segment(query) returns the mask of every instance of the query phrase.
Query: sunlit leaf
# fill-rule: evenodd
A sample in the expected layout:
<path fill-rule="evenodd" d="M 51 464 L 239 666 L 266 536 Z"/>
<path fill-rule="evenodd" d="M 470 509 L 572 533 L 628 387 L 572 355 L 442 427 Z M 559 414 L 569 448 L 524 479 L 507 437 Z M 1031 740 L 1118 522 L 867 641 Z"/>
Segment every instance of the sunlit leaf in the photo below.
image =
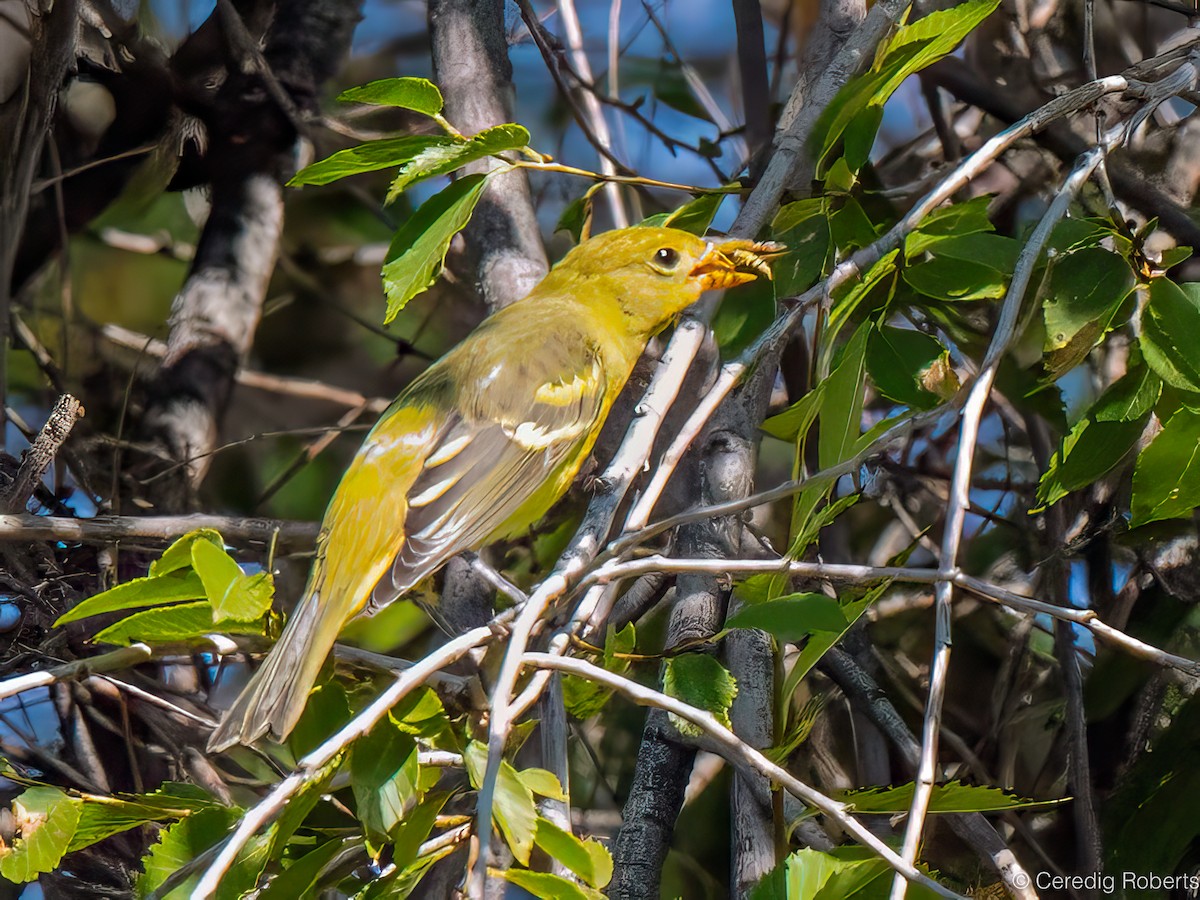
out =
<path fill-rule="evenodd" d="M 29 787 L 13 801 L 12 816 L 15 833 L 13 845 L 0 851 L 0 875 L 11 882 L 22 883 L 35 880 L 38 874 L 54 870 L 70 845 L 81 815 L 82 801 L 69 796 L 59 789 L 48 786 Z"/>
<path fill-rule="evenodd" d="M 1200 340 L 1195 339 L 1200 333 L 1200 284 L 1177 285 L 1166 278 L 1157 278 L 1151 282 L 1148 302 L 1142 315 L 1141 347 L 1147 362 L 1164 381 L 1181 390 L 1200 392 Z"/>
<path fill-rule="evenodd" d="M 613 859 L 607 848 L 597 841 L 582 839 L 539 816 L 534 842 L 550 857 L 565 866 L 593 888 L 602 889 L 609 883 L 613 873 Z"/>
<path fill-rule="evenodd" d="M 1139 455 L 1133 475 L 1132 525 L 1137 526 L 1157 520 L 1191 515 L 1193 509 L 1200 504 L 1200 413 L 1183 407 L 1168 419 L 1162 430 Z"/>
<path fill-rule="evenodd" d="M 416 77 L 399 77 L 376 80 L 361 86 L 354 87 L 342 92 L 338 97 L 339 101 L 398 107 L 412 110 L 431 116 L 440 113 L 443 107 L 443 98 L 437 86 L 427 79 Z"/>

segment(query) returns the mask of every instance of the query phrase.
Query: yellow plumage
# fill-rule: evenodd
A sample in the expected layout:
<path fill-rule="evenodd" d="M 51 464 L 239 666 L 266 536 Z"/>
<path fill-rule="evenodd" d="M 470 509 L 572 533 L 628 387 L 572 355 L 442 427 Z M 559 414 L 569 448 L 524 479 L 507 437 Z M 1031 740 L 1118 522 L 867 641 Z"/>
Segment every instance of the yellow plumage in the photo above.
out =
<path fill-rule="evenodd" d="M 324 661 L 344 624 L 356 615 L 394 600 L 456 554 L 528 530 L 565 493 L 591 450 L 608 413 L 649 340 L 709 288 L 733 286 L 769 272 L 764 261 L 778 248 L 738 240 L 717 245 L 675 229 L 638 227 L 603 234 L 580 244 L 525 298 L 489 317 L 458 345 L 414 381 L 385 412 L 363 443 L 327 508 L 308 585 L 279 642 L 213 734 L 210 749 L 251 742 L 269 730 L 281 738 L 293 729 Z"/>

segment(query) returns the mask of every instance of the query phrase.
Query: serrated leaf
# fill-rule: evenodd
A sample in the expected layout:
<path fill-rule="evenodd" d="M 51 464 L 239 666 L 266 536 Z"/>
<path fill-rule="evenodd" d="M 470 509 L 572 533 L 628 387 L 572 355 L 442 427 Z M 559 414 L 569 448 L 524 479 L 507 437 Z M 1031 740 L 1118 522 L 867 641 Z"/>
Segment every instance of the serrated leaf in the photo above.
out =
<path fill-rule="evenodd" d="M 495 876 L 503 878 L 540 900 L 604 900 L 604 895 L 598 891 L 579 884 L 567 878 L 549 873 L 535 872 L 522 869 L 510 868 L 502 871 L 494 871 Z"/>
<path fill-rule="evenodd" d="M 192 566 L 192 548 L 197 541 L 206 541 L 223 548 L 225 543 L 219 532 L 214 529 L 203 528 L 189 532 L 172 543 L 159 558 L 149 565 L 149 576 L 163 575 Z"/>
<path fill-rule="evenodd" d="M 610 881 L 613 873 L 613 859 L 608 850 L 599 841 L 582 839 L 539 816 L 535 836 L 535 843 L 549 856 L 566 867 L 590 886 L 602 890 Z"/>
<path fill-rule="evenodd" d="M 166 822 L 183 817 L 193 811 L 192 806 L 181 804 L 172 809 L 164 809 L 161 804 L 150 804 L 113 797 L 89 798 L 83 800 L 77 825 L 67 850 L 69 852 L 84 848 L 113 835 L 152 822 Z"/>
<path fill-rule="evenodd" d="M 164 574 L 133 579 L 81 602 L 61 616 L 56 622 L 56 626 L 104 613 L 159 606 L 204 598 L 206 594 L 203 583 L 197 574 L 189 569 L 177 569 Z"/>
<path fill-rule="evenodd" d="M 878 881 L 891 871 L 885 862 L 866 848 L 846 846 L 824 852 L 806 848 L 794 852 L 756 885 L 749 895 L 749 900 L 839 900 L 860 896 L 864 899 L 874 897 L 876 885 L 882 883 L 885 888 L 890 881 L 882 882 Z M 909 885 L 909 891 L 925 900 L 926 894 L 919 893 L 917 885 Z"/>
<path fill-rule="evenodd" d="M 934 785 L 929 807 L 930 813 L 952 813 L 993 812 L 1018 809 L 1037 808 L 1063 804 L 1064 800 L 1038 801 L 1021 797 L 997 787 L 969 785 L 956 782 Z M 913 783 L 898 786 L 874 787 L 835 791 L 835 798 L 852 806 L 855 814 L 881 814 L 904 813 L 909 810 L 913 793 Z"/>
<path fill-rule="evenodd" d="M 401 227 L 393 239 L 382 274 L 388 301 L 384 324 L 391 322 L 410 300 L 428 288 L 439 275 L 452 238 L 467 224 L 486 185 L 486 176 L 477 174 L 459 179 L 425 202 Z"/>
<path fill-rule="evenodd" d="M 528 865 L 533 846 L 533 839 L 536 826 L 537 814 L 532 791 L 522 781 L 516 769 L 506 760 L 502 759 L 497 780 L 493 811 L 493 820 L 502 833 L 515 859 L 522 865 Z M 472 785 L 478 789 L 484 778 L 487 762 L 487 747 L 481 743 L 473 741 L 467 748 L 464 759 Z"/>
<path fill-rule="evenodd" d="M 797 593 L 744 608 L 726 621 L 725 628 L 751 628 L 766 631 L 783 643 L 796 643 L 815 632 L 819 631 L 840 633 L 848 626 L 837 600 L 820 593 Z"/>
<path fill-rule="evenodd" d="M 876 387 L 883 396 L 914 409 L 931 409 L 958 389 L 958 380 L 949 364 L 949 353 L 936 338 L 914 330 L 896 328 L 884 325 L 873 330 L 868 342 L 867 355 L 867 368 Z"/>
<path fill-rule="evenodd" d="M 1054 376 L 1063 373 L 1081 362 L 1109 329 L 1113 318 L 1135 284 L 1134 273 L 1122 257 L 1101 248 L 1088 248 L 1069 255 L 1055 264 L 1050 273 L 1043 308 L 1046 334 L 1044 346 L 1047 368 Z"/>
<path fill-rule="evenodd" d="M 790 697 L 799 683 L 829 649 L 837 643 L 846 632 L 890 587 L 890 581 L 885 581 L 869 590 L 863 597 L 840 604 L 840 611 L 847 624 L 841 632 L 814 632 L 805 644 L 788 674 L 781 696 Z"/>
<path fill-rule="evenodd" d="M 239 622 L 231 620 L 213 621 L 213 607 L 205 601 L 196 603 L 184 603 L 159 609 L 153 609 L 133 614 L 95 635 L 93 641 L 124 645 L 139 642 L 168 642 L 192 640 L 214 633 L 264 635 L 266 631 L 266 619 L 253 622 Z"/>
<path fill-rule="evenodd" d="M 192 548 L 193 566 L 204 585 L 206 596 L 213 608 L 212 613 L 214 621 L 227 620 L 248 622 L 259 619 L 270 609 L 273 596 L 273 580 L 267 572 L 245 575 L 235 560 L 221 547 L 207 541 L 196 541 Z"/>
<path fill-rule="evenodd" d="M 388 106 L 409 109 L 431 117 L 441 113 L 444 103 L 440 90 L 428 79 L 416 77 L 399 77 L 378 80 L 346 90 L 338 96 L 338 101 Z"/>
<path fill-rule="evenodd" d="M 1161 431 L 1139 455 L 1134 471 L 1131 507 L 1132 525 L 1136 527 L 1153 521 L 1191 515 L 1193 509 L 1200 504 L 1200 413 L 1184 407 L 1173 414 Z"/>
<path fill-rule="evenodd" d="M 468 142 L 464 138 L 448 135 L 410 135 L 402 137 L 369 141 L 334 153 L 305 167 L 288 181 L 288 186 L 324 185 L 349 176 L 405 166 L 422 157 L 435 156 L 439 153 L 450 152 Z"/>
<path fill-rule="evenodd" d="M 23 883 L 35 880 L 38 874 L 54 870 L 72 841 L 81 815 L 82 802 L 51 786 L 29 787 L 13 801 L 12 812 L 16 836 L 11 848 L 5 848 L 0 859 L 0 874 L 10 882 Z"/>
<path fill-rule="evenodd" d="M 353 745 L 350 756 L 351 787 L 355 797 L 357 817 L 364 826 L 372 840 L 382 842 L 393 828 L 404 819 L 407 812 L 419 799 L 419 770 L 417 745 L 413 738 L 399 730 L 389 716 Z"/>
<path fill-rule="evenodd" d="M 727 728 L 731 727 L 727 713 L 737 693 L 736 678 L 711 656 L 701 653 L 685 653 L 666 660 L 663 671 L 663 690 L 668 695 L 710 713 Z M 700 727 L 671 714 L 670 719 L 682 734 L 697 736 L 702 733 Z"/>
<path fill-rule="evenodd" d="M 987 264 L 946 257 L 935 256 L 931 259 L 906 268 L 902 274 L 905 282 L 919 294 L 939 300 L 950 302 L 961 302 L 984 299 L 995 299 L 1004 296 L 1007 289 L 1008 276 Z"/>
<path fill-rule="evenodd" d="M 1150 284 L 1148 301 L 1141 317 L 1142 332 L 1140 344 L 1146 361 L 1163 380 L 1174 387 L 1191 392 L 1200 392 L 1200 342 L 1195 337 L 1200 334 L 1200 284 L 1178 285 L 1165 278 L 1155 278 Z"/>
<path fill-rule="evenodd" d="M 175 823 L 161 832 L 157 841 L 143 859 L 143 871 L 136 881 L 136 895 L 143 897 L 156 890 L 177 870 L 222 840 L 241 815 L 241 810 L 217 807 L 197 812 Z M 179 900 L 188 896 L 200 876 L 198 871 L 171 891 L 163 900 Z"/>
<path fill-rule="evenodd" d="M 474 161 L 508 151 L 518 150 L 530 143 L 530 134 L 524 127 L 514 123 L 506 123 L 486 129 L 468 140 L 455 142 L 451 145 L 432 147 L 413 157 L 401 166 L 398 174 L 389 187 L 386 202 L 391 203 L 407 188 L 428 178 L 451 173 Z"/>

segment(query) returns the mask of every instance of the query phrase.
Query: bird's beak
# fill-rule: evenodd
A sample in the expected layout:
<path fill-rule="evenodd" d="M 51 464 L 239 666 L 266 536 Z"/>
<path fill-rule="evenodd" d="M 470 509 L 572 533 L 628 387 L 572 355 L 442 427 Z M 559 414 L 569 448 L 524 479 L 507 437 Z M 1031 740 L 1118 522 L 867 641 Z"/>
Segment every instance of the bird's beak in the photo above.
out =
<path fill-rule="evenodd" d="M 688 275 L 700 278 L 704 290 L 724 289 L 755 280 L 760 275 L 770 280 L 772 276 L 770 262 L 785 251 L 784 245 L 774 242 L 756 242 L 748 240 L 734 240 L 718 244 L 709 244 L 706 252 Z"/>

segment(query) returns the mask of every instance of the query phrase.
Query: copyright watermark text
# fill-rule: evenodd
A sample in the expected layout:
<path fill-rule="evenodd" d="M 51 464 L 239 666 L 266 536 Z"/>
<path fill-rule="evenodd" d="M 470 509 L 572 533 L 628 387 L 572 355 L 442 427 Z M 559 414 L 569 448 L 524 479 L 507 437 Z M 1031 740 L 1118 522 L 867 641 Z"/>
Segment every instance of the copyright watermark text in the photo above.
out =
<path fill-rule="evenodd" d="M 1200 891 L 1200 873 L 1172 874 L 1164 875 L 1153 873 L 1126 872 L 1114 873 L 1095 873 L 1072 875 L 1063 875 L 1042 871 L 1031 876 L 1023 872 L 1017 874 L 1013 880 L 1015 887 L 1024 888 L 1032 884 L 1037 890 L 1060 891 L 1084 891 L 1105 894 L 1115 894 L 1126 891 L 1183 891 L 1194 895 Z"/>

